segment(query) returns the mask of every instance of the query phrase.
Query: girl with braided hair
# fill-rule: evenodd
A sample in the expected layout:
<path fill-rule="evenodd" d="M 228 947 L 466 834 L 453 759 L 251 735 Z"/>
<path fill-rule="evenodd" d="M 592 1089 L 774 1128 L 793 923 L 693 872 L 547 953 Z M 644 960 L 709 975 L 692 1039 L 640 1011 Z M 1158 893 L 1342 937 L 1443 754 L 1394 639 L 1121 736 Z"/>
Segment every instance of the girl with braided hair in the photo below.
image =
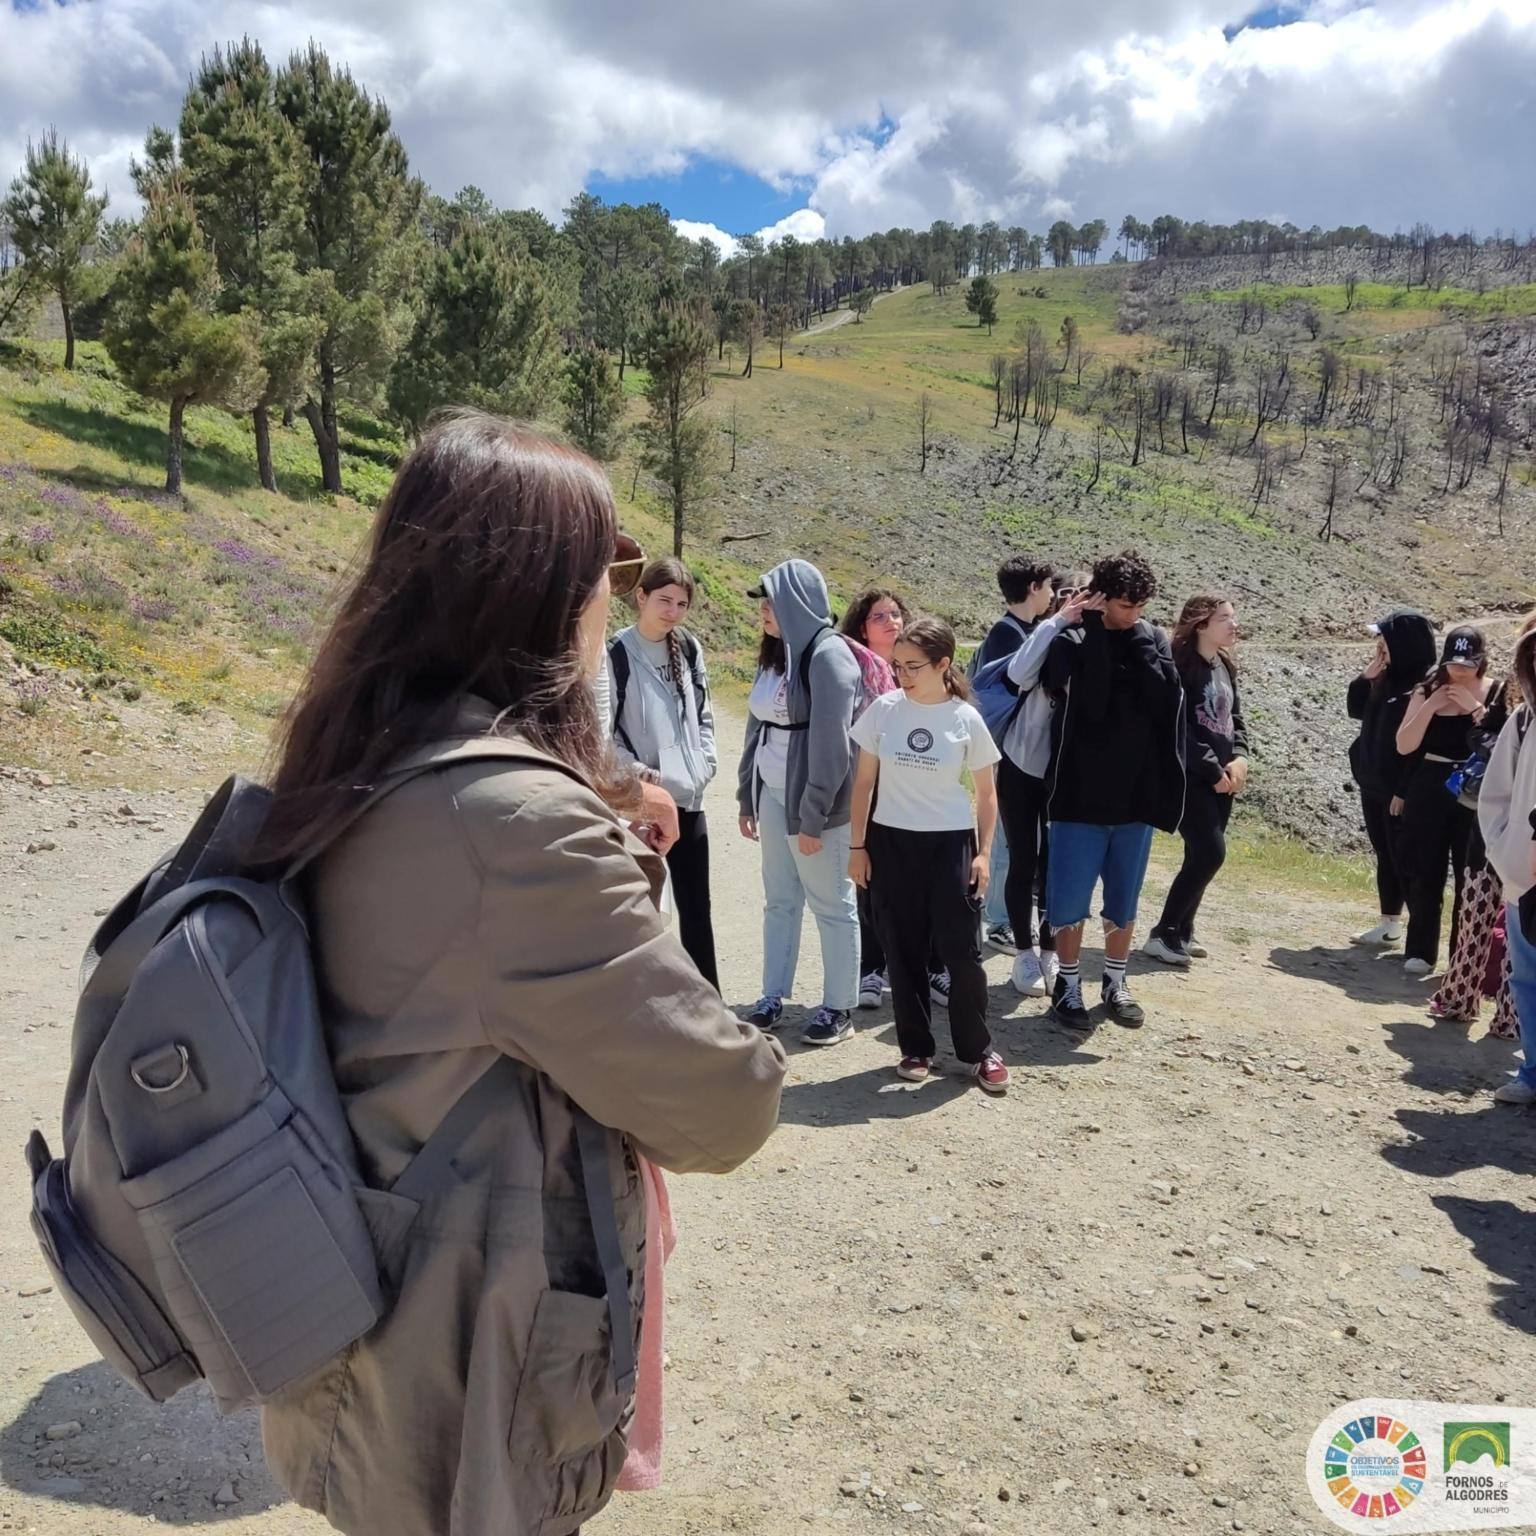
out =
<path fill-rule="evenodd" d="M 638 620 L 611 641 L 609 651 L 613 683 L 613 742 L 620 759 L 635 763 L 642 777 L 665 788 L 677 802 L 680 836 L 666 855 L 682 944 L 708 982 L 719 988 L 711 912 L 708 830 L 702 801 L 718 765 L 706 667 L 700 642 L 682 626 L 697 593 L 693 576 L 680 560 L 668 558 L 651 561 L 642 572 L 634 598 Z"/>

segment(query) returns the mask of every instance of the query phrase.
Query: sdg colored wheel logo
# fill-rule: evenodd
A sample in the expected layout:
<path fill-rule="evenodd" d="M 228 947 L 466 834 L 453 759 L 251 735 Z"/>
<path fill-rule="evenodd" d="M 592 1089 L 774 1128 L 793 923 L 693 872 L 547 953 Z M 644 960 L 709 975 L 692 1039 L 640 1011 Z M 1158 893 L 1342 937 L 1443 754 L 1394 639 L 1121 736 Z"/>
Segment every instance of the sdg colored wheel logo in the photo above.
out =
<path fill-rule="evenodd" d="M 1425 1483 L 1427 1467 L 1425 1446 L 1402 1420 L 1378 1415 L 1364 1415 L 1346 1424 L 1323 1449 L 1324 1473 L 1330 1495 L 1352 1516 L 1382 1520 L 1402 1512 L 1418 1497 Z"/>

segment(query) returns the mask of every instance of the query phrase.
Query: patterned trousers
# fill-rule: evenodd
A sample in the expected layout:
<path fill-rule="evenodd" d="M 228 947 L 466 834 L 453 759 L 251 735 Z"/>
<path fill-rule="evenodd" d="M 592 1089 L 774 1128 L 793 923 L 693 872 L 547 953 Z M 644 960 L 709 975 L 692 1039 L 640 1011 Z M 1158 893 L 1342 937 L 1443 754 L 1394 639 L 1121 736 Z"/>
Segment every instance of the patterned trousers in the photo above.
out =
<path fill-rule="evenodd" d="M 1471 1023 L 1479 1018 L 1484 980 L 1491 949 L 1495 924 L 1503 906 L 1501 882 L 1487 863 L 1468 869 L 1464 877 L 1457 942 L 1444 980 L 1431 1003 L 1431 1010 L 1442 1019 Z M 1490 1035 L 1499 1038 L 1518 1038 L 1518 1024 L 1510 989 L 1510 961 L 1506 946 Z"/>

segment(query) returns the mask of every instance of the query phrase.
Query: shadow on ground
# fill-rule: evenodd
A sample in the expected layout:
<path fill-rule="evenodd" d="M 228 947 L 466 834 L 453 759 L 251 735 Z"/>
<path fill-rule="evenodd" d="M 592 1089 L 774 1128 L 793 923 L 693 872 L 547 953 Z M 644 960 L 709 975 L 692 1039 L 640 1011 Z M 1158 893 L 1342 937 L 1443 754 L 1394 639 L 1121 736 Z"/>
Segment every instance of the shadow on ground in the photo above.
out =
<path fill-rule="evenodd" d="M 1459 1233 L 1470 1241 L 1474 1258 L 1498 1279 L 1488 1279 L 1489 1304 L 1492 1314 L 1512 1327 L 1536 1335 L 1536 1212 L 1522 1209 L 1509 1202 L 1444 1196 L 1435 1198 L 1434 1203 L 1451 1221 Z"/>
<path fill-rule="evenodd" d="M 1341 948 L 1318 945 L 1305 949 L 1273 948 L 1267 963 L 1283 973 L 1307 981 L 1318 981 L 1337 987 L 1354 1000 L 1377 1004 L 1403 1002 L 1411 1007 L 1426 1006 L 1433 993 L 1432 985 L 1403 975 L 1401 954 L 1395 951 L 1381 952 L 1353 946 Z"/>
<path fill-rule="evenodd" d="M 151 1517 L 159 1524 L 192 1526 L 246 1517 L 284 1502 L 284 1495 L 268 1475 L 262 1456 L 258 1417 L 253 1410 L 221 1419 L 206 1388 L 187 1389 L 167 1404 L 153 1404 L 100 1362 L 57 1374 L 42 1385 L 15 1419 L 0 1432 L 0 1479 L 6 1487 L 81 1508 L 108 1508 Z M 47 1430 L 67 1430 L 74 1424 L 80 1429 L 50 1441 Z M 93 1528 L 83 1512 L 75 1529 L 85 1532 Z M 216 1503 L 232 1495 L 235 1503 Z"/>
<path fill-rule="evenodd" d="M 1493 1037 L 1487 1033 L 1486 1021 L 1473 1025 L 1431 1020 L 1426 1014 L 1385 1024 L 1384 1035 L 1388 1047 L 1408 1064 L 1403 1081 L 1430 1092 L 1467 1094 L 1476 1097 L 1486 1096 L 1507 1079 L 1518 1064 L 1518 1041 Z"/>

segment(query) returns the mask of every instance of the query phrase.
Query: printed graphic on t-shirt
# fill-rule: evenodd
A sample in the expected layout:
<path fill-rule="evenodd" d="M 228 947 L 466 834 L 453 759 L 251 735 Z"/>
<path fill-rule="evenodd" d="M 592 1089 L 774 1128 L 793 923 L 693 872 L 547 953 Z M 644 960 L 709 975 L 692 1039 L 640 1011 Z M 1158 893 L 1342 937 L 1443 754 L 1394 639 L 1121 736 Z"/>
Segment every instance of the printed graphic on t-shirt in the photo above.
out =
<path fill-rule="evenodd" d="M 1231 684 L 1224 672 L 1213 669 L 1196 709 L 1196 717 L 1201 727 L 1210 734 L 1224 738 L 1233 736 L 1233 694 Z"/>

